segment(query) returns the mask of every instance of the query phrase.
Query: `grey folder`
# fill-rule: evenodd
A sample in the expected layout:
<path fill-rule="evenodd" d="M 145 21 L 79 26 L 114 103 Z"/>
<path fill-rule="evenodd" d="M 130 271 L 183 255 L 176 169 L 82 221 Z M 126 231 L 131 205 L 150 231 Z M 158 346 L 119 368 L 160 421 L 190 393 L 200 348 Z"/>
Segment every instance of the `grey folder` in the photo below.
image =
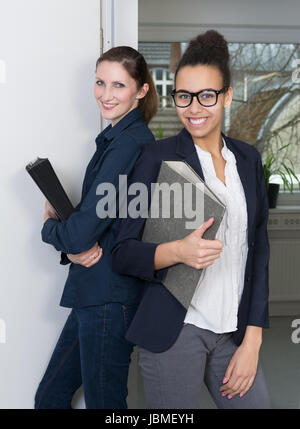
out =
<path fill-rule="evenodd" d="M 214 217 L 214 221 L 211 227 L 205 231 L 203 238 L 213 240 L 215 237 L 225 212 L 226 207 L 192 168 L 185 161 L 162 161 L 157 181 L 152 190 L 151 204 L 145 226 L 142 238 L 143 242 L 162 243 L 177 240 L 183 238 L 211 217 Z M 165 276 L 162 282 L 165 286 L 179 301 L 186 308 L 188 308 L 198 283 L 203 270 L 198 270 L 185 264 L 180 263 L 169 267 Z M 186 212 L 183 208 L 184 204 L 188 203 L 187 210 L 194 210 L 199 207 L 199 201 L 202 203 L 201 208 L 201 221 L 191 229 L 187 228 L 188 223 L 192 221 L 189 211 L 187 217 Z M 162 186 L 171 187 L 173 185 L 174 191 L 171 198 L 165 198 L 169 195 L 161 190 Z M 168 212 L 168 199 L 170 203 Z M 182 193 L 180 198 L 180 188 Z M 180 211 L 182 214 L 180 218 Z"/>

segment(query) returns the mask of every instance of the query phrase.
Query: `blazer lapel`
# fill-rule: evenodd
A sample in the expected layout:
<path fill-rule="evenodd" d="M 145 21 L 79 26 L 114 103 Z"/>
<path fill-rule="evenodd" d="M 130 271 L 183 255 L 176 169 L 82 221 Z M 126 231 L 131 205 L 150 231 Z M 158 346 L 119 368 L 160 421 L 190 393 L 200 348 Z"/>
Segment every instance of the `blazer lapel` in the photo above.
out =
<path fill-rule="evenodd" d="M 247 206 L 248 224 L 248 244 L 251 240 L 250 233 L 254 220 L 256 208 L 256 178 L 251 161 L 238 145 L 238 143 L 234 142 L 222 133 L 222 135 L 226 142 L 227 147 L 234 153 L 236 160 L 237 170 L 243 186 Z M 205 181 L 200 161 L 192 139 L 185 127 L 177 136 L 177 140 L 176 153 L 179 157 L 190 165 L 201 178 Z"/>

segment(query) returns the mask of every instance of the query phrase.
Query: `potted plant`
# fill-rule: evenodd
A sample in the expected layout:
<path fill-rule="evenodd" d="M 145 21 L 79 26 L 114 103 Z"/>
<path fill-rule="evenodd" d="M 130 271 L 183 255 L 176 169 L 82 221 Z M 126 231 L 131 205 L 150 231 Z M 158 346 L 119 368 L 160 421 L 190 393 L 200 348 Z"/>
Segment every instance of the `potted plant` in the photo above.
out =
<path fill-rule="evenodd" d="M 152 129 L 152 131 L 154 135 L 157 140 L 163 139 L 163 129 L 161 123 L 158 126 L 158 127 Z"/>
<path fill-rule="evenodd" d="M 292 193 L 294 189 L 293 177 L 297 181 L 300 189 L 300 181 L 294 171 L 294 165 L 290 159 L 284 159 L 279 166 L 275 167 L 276 161 L 276 156 L 270 152 L 270 150 L 268 147 L 266 154 L 266 160 L 263 166 L 266 183 L 268 191 L 269 205 L 270 208 L 275 208 L 277 201 L 280 185 L 275 183 L 270 183 L 270 177 L 273 175 L 280 175 L 282 179 L 284 187 L 284 190 L 287 189 Z M 279 148 L 277 153 L 285 148 L 291 144 L 289 143 Z M 286 165 L 288 161 L 291 166 Z"/>

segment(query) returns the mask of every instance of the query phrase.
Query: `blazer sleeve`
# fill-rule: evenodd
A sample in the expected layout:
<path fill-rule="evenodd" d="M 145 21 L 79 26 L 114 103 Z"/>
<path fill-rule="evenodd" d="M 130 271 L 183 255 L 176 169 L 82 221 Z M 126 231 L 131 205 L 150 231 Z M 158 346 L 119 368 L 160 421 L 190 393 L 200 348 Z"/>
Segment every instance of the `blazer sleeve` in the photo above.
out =
<path fill-rule="evenodd" d="M 270 252 L 267 227 L 269 212 L 269 207 L 266 183 L 260 155 L 257 151 L 257 178 L 258 196 L 257 219 L 254 241 L 253 257 L 252 276 L 252 290 L 248 321 L 248 325 L 260 326 L 265 328 L 269 327 L 269 314 L 268 307 L 269 285 L 269 258 Z"/>
<path fill-rule="evenodd" d="M 61 251 L 61 255 L 60 264 L 63 265 L 67 265 L 71 263 L 72 263 L 69 259 L 66 253 L 62 252 Z M 81 200 L 80 203 L 75 207 L 75 211 L 78 210 L 81 204 Z"/>
<path fill-rule="evenodd" d="M 68 257 L 66 253 L 62 252 L 61 251 L 61 255 L 60 264 L 63 265 L 68 265 L 70 262 L 71 264 L 71 262 Z"/>
<path fill-rule="evenodd" d="M 160 282 L 168 269 L 154 270 L 154 257 L 156 249 L 159 243 L 142 242 L 141 240 L 146 220 L 146 218 L 132 218 L 128 216 L 122 219 L 116 239 L 112 249 L 112 261 L 113 267 L 119 274 L 132 276 L 152 282 Z M 155 183 L 159 172 L 161 161 L 156 157 L 153 149 L 153 145 L 145 145 L 142 150 L 139 158 L 136 163 L 132 174 L 129 181 L 129 185 L 133 183 L 142 183 L 146 185 L 148 192 L 148 208 L 150 207 L 151 201 L 151 183 Z M 133 197 L 132 196 L 128 198 L 128 207 Z"/>
<path fill-rule="evenodd" d="M 118 207 L 118 191 L 119 175 L 128 175 L 132 169 L 141 149 L 141 145 L 131 136 L 122 134 L 117 140 L 112 143 L 104 153 L 100 169 L 96 178 L 91 186 L 89 191 L 81 203 L 79 210 L 74 212 L 66 221 L 60 222 L 53 219 L 49 219 L 45 222 L 41 232 L 43 241 L 53 245 L 59 251 L 64 253 L 77 254 L 89 249 L 98 241 L 101 241 L 102 236 L 114 220 L 114 217 L 98 218 L 96 210 L 97 205 L 104 196 L 97 196 L 96 190 L 99 184 L 104 183 L 109 183 L 115 186 L 117 196 L 116 207 Z M 64 257 L 61 262 L 67 262 Z"/>

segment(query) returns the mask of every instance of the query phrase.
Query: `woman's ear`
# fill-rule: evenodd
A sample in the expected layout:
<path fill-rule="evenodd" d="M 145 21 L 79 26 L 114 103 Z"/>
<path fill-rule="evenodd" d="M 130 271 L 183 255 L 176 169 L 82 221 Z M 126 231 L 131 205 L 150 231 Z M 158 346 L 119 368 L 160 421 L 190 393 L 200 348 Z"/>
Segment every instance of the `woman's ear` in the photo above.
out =
<path fill-rule="evenodd" d="M 224 101 L 224 108 L 225 108 L 231 105 L 233 97 L 233 88 L 230 86 L 226 92 L 225 94 Z"/>
<path fill-rule="evenodd" d="M 143 85 L 138 92 L 136 97 L 137 99 L 141 99 L 144 98 L 149 90 L 149 85 L 148 83 L 144 83 Z"/>

